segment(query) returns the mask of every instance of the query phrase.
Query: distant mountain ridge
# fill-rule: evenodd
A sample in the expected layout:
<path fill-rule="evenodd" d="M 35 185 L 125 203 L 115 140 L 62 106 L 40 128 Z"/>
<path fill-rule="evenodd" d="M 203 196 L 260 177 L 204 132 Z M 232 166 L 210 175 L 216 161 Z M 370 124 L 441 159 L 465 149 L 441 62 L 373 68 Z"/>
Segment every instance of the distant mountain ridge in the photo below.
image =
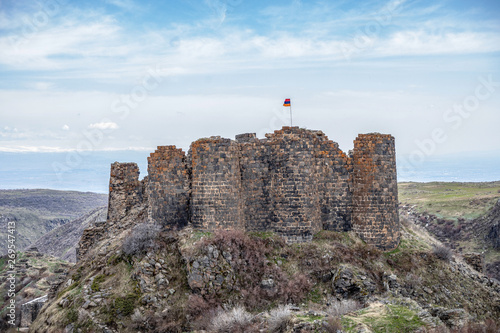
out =
<path fill-rule="evenodd" d="M 99 207 L 107 205 L 107 195 L 88 192 L 62 191 L 43 189 L 38 189 L 32 190 L 23 189 L 19 190 L 0 190 L 0 242 L 4 242 L 7 237 L 7 224 L 10 220 L 16 222 L 16 250 L 22 250 L 29 246 L 45 234 L 56 228 L 61 226 Z M 6 246 L 0 249 L 0 255 L 6 254 Z"/>

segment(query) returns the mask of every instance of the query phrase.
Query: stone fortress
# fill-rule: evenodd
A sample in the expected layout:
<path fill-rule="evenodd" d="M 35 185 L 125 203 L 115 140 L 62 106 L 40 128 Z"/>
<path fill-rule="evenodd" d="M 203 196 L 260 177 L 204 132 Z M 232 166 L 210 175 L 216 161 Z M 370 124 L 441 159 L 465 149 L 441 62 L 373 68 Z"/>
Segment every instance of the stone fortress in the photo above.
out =
<path fill-rule="evenodd" d="M 147 219 L 175 229 L 190 226 L 201 231 L 213 231 L 217 229 L 237 229 L 247 231 L 274 231 L 290 242 L 309 241 L 315 233 L 322 230 L 345 231 L 353 230 L 367 243 L 384 250 L 391 250 L 399 245 L 400 234 L 394 137 L 376 133 L 359 135 L 354 142 L 354 148 L 348 156 L 338 148 L 338 144 L 329 140 L 322 132 L 292 127 L 285 127 L 259 140 L 254 133 L 237 135 L 235 140 L 215 137 L 200 139 L 192 143 L 187 155 L 175 146 L 161 146 L 148 157 L 148 176 L 139 181 L 139 170 L 136 163 L 112 163 L 109 196 L 108 220 L 117 222 L 127 214 L 129 210 L 138 205 L 147 205 Z"/>

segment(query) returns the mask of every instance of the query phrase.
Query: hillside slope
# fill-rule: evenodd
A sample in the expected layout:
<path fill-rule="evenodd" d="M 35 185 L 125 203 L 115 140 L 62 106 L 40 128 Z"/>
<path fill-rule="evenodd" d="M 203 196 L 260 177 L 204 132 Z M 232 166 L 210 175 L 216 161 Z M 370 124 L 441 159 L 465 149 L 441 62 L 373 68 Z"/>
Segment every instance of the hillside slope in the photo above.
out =
<path fill-rule="evenodd" d="M 462 254 L 474 252 L 484 254 L 487 274 L 500 280 L 500 247 L 495 245 L 495 225 L 498 225 L 500 218 L 500 182 L 470 183 L 442 183 L 435 182 L 431 183 L 399 183 L 400 201 L 402 202 L 401 211 L 413 218 L 415 222 L 425 228 L 437 238 Z"/>
<path fill-rule="evenodd" d="M 16 318 L 19 325 L 20 317 L 20 306 L 26 302 L 48 294 L 52 285 L 64 277 L 64 274 L 71 268 L 72 264 L 56 258 L 36 252 L 17 252 L 16 275 L 16 294 L 15 298 L 17 307 Z M 9 303 L 8 292 L 10 285 L 7 279 L 8 265 L 8 259 L 5 257 L 0 257 L 0 295 L 3 295 L 0 299 L 0 331 L 5 332 L 9 326 L 6 319 L 7 307 Z"/>
<path fill-rule="evenodd" d="M 29 246 L 43 235 L 52 230 L 67 223 L 96 208 L 107 204 L 107 195 L 87 192 L 63 191 L 37 189 L 35 190 L 0 190 L 0 242 L 4 243 L 7 236 L 7 222 L 12 221 L 16 222 L 16 249 L 21 250 Z M 0 255 L 6 254 L 6 247 L 0 247 Z"/>
<path fill-rule="evenodd" d="M 334 332 L 342 326 L 345 332 L 409 332 L 425 329 L 445 332 L 449 329 L 457 329 L 471 322 L 479 324 L 484 321 L 492 328 L 496 324 L 488 318 L 500 318 L 500 285 L 468 266 L 457 257 L 451 258 L 433 250 L 433 245 L 440 244 L 424 230 L 405 220 L 402 230 L 401 246 L 387 254 L 365 244 L 353 233 L 319 232 L 311 243 L 287 244 L 278 236 L 270 232 L 245 234 L 239 231 L 221 231 L 214 234 L 200 232 L 187 228 L 178 232 L 159 230 L 151 224 L 144 224 L 144 207 L 135 208 L 121 221 L 91 228 L 86 233 L 87 251 L 58 289 L 57 296 L 49 301 L 31 327 L 30 332 L 50 332 L 78 330 L 82 332 L 238 332 Z"/>
<path fill-rule="evenodd" d="M 81 217 L 73 220 L 61 226 L 54 229 L 42 236 L 29 247 L 32 248 L 36 248 L 39 252 L 53 256 L 71 262 L 76 262 L 76 248 L 84 230 L 92 224 L 96 222 L 106 221 L 107 207 L 102 207 L 95 209 Z"/>

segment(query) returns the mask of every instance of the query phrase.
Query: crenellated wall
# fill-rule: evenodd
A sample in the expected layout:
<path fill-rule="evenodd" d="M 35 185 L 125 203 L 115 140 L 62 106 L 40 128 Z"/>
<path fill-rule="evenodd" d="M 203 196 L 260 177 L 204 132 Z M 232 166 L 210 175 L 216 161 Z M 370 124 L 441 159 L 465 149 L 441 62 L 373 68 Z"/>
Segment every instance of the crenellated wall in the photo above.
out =
<path fill-rule="evenodd" d="M 183 151 L 172 146 L 159 147 L 148 159 L 148 176 L 145 180 L 146 194 L 142 199 L 137 165 L 114 163 L 111 170 L 109 219 L 116 219 L 126 213 L 126 207 L 138 200 L 147 200 L 148 220 L 175 227 L 190 225 L 197 229 L 208 231 L 233 228 L 249 231 L 275 231 L 291 242 L 311 240 L 314 234 L 322 230 L 346 231 L 354 229 L 365 242 L 385 250 L 395 248 L 399 242 L 399 231 L 397 187 L 394 141 L 392 136 L 375 133 L 359 135 L 355 142 L 354 150 L 350 158 L 340 150 L 337 143 L 331 141 L 320 131 L 314 131 L 292 127 L 284 127 L 260 140 L 254 134 L 242 134 L 237 136 L 235 141 L 219 137 L 206 138 L 193 142 L 186 157 Z"/>

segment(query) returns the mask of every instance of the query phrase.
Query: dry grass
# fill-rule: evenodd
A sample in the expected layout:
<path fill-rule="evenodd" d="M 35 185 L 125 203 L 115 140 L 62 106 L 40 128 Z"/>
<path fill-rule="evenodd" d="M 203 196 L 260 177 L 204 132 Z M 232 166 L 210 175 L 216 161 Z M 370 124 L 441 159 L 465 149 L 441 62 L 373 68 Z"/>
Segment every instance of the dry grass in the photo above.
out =
<path fill-rule="evenodd" d="M 327 312 L 328 314 L 334 318 L 338 318 L 344 315 L 349 313 L 354 312 L 364 307 L 363 306 L 359 301 L 348 299 L 347 300 L 343 300 L 334 302 L 328 307 Z"/>
<path fill-rule="evenodd" d="M 284 332 L 290 324 L 292 319 L 291 305 L 281 305 L 269 311 L 268 328 L 271 332 L 276 333 L 280 333 Z"/>
<path fill-rule="evenodd" d="M 210 327 L 212 332 L 217 333 L 240 333 L 249 332 L 254 316 L 248 312 L 241 306 L 237 306 L 232 309 L 228 311 L 223 310 L 217 313 L 212 319 Z"/>

